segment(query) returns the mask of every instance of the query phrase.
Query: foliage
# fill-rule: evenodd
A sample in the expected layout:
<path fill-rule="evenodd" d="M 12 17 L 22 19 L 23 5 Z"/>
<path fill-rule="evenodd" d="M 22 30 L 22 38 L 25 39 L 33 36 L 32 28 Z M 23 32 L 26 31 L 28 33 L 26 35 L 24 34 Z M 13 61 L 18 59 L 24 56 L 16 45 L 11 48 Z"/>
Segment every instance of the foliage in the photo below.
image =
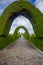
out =
<path fill-rule="evenodd" d="M 4 34 L 4 35 L 7 35 L 9 33 L 10 28 L 14 19 L 19 15 L 17 13 L 20 13 L 24 7 L 25 8 L 25 11 L 24 11 L 25 12 L 24 15 L 26 18 L 29 18 L 30 22 L 32 23 L 34 31 L 37 37 L 34 37 L 34 35 L 31 36 L 29 34 L 27 34 L 27 32 L 24 34 L 24 37 L 29 40 L 39 48 L 42 50 L 43 50 L 43 39 L 38 39 L 38 37 L 43 37 L 43 14 L 36 8 L 33 5 L 26 1 L 23 1 L 21 2 L 20 0 L 19 2 L 14 2 L 14 3 L 10 4 L 10 6 L 7 7 L 4 11 L 0 17 L 0 35 L 3 35 Z M 11 43 L 12 41 L 19 37 L 20 35 L 18 35 L 18 33 L 14 33 L 13 36 L 12 35 L 8 35 L 7 37 L 0 36 L 0 49 L 4 48 L 6 46 Z M 26 15 L 25 13 L 27 13 Z M 13 14 L 13 17 L 12 17 Z M 14 14 L 14 13 L 16 13 Z M 27 15 L 27 14 L 29 14 Z M 26 11 L 26 12 L 25 11 Z M 23 14 L 23 13 L 22 13 Z"/>
<path fill-rule="evenodd" d="M 9 30 L 11 26 L 13 21 L 18 15 L 17 12 L 18 14 L 21 10 L 22 11 L 23 7 L 24 8 L 27 10 L 26 14 L 28 11 L 28 16 L 24 14 L 25 17 L 30 19 L 31 23 L 32 23 L 33 27 L 34 30 L 36 35 L 39 37 L 43 37 L 43 14 L 36 8 L 31 4 L 30 3 L 26 1 L 21 1 L 23 2 L 20 1 L 18 2 L 14 2 L 7 7 L 4 11 L 0 17 L 0 35 L 5 34 L 3 35 L 7 35 L 9 32 Z M 12 16 L 13 14 L 13 18 Z M 14 13 L 15 13 L 15 14 L 14 15 Z M 17 14 L 17 15 L 16 16 L 16 14 Z M 8 19 L 9 19 L 9 20 L 8 21 Z"/>
<path fill-rule="evenodd" d="M 30 39 L 30 35 L 26 32 L 22 35 L 27 39 Z"/>
<path fill-rule="evenodd" d="M 27 29 L 23 26 L 20 26 L 16 28 L 13 35 L 11 34 L 5 37 L 6 36 L 0 36 L 0 49 L 2 49 L 8 45 L 12 42 L 19 38 L 20 37 L 21 37 L 20 33 L 17 31 L 21 28 L 22 28 L 26 31 L 27 35 L 28 33 Z"/>
<path fill-rule="evenodd" d="M 30 41 L 38 48 L 43 51 L 43 39 L 40 39 L 36 37 L 32 36 Z"/>
<path fill-rule="evenodd" d="M 22 28 L 28 33 L 29 33 L 27 29 L 26 30 L 25 26 L 19 26 L 15 29 L 14 34 L 17 34 L 19 29 Z"/>
<path fill-rule="evenodd" d="M 27 40 L 31 42 L 38 48 L 43 51 L 43 39 L 41 39 L 37 38 L 34 34 L 31 36 L 26 34 L 28 33 L 25 33 L 24 35 L 24 36 Z"/>
<path fill-rule="evenodd" d="M 0 36 L 0 50 L 4 48 L 8 45 L 12 43 L 14 41 L 20 37 L 20 33 L 17 34 L 15 35 L 16 34 L 12 35 L 11 34 L 6 37 L 2 36 Z"/>

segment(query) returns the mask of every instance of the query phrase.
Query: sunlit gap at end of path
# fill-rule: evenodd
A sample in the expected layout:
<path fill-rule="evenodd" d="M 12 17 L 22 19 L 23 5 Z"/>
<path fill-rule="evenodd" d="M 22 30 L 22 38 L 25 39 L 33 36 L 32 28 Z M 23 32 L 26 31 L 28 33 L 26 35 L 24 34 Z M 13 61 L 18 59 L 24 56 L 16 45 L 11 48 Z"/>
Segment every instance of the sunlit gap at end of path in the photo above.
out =
<path fill-rule="evenodd" d="M 23 34 L 25 33 L 25 30 L 22 28 L 18 30 L 18 33 Z"/>
<path fill-rule="evenodd" d="M 30 35 L 35 34 L 33 28 L 33 27 L 29 19 L 21 15 L 20 15 L 14 19 L 12 24 L 11 27 L 9 34 L 13 34 L 15 30 L 18 26 L 22 26 L 26 27 Z M 24 33 L 24 31 L 22 31 L 22 29 L 19 31 L 20 33 L 23 32 Z"/>

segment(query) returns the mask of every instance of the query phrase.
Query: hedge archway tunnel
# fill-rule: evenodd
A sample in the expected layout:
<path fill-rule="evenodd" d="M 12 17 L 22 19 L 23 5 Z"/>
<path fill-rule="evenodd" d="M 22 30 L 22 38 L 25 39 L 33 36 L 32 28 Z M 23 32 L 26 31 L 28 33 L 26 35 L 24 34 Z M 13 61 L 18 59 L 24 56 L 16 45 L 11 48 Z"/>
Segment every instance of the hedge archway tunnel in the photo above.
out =
<path fill-rule="evenodd" d="M 15 29 L 14 34 L 17 33 L 18 33 L 19 29 L 23 28 L 28 35 L 29 33 L 26 27 L 22 26 L 19 26 Z"/>
<path fill-rule="evenodd" d="M 34 31 L 37 37 L 43 37 L 43 27 L 42 29 L 43 25 L 41 24 L 43 24 L 42 20 L 43 22 L 43 16 L 40 11 L 31 4 L 29 2 L 25 1 L 17 1 L 15 2 L 14 2 L 7 7 L 2 14 L 0 18 L 0 35 L 8 35 L 9 31 L 13 21 L 17 16 L 22 15 L 29 19 L 32 24 Z"/>

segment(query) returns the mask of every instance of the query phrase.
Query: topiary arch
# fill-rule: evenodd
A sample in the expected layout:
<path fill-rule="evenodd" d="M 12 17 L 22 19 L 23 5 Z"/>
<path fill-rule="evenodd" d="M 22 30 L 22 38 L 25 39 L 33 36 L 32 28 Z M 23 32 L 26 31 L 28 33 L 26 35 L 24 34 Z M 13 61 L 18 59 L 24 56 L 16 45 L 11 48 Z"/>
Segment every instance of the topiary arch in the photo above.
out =
<path fill-rule="evenodd" d="M 0 35 L 7 35 L 8 34 L 13 21 L 17 16 L 22 15 L 29 19 L 33 26 L 34 31 L 37 37 L 43 37 L 43 16 L 40 11 L 31 4 L 29 2 L 25 1 L 17 1 L 15 2 L 14 2 L 7 7 L 2 14 L 0 18 Z"/>
<path fill-rule="evenodd" d="M 14 34 L 17 33 L 18 33 L 19 29 L 23 28 L 27 34 L 29 34 L 28 29 L 27 31 L 26 27 L 22 26 L 19 26 L 15 29 Z"/>

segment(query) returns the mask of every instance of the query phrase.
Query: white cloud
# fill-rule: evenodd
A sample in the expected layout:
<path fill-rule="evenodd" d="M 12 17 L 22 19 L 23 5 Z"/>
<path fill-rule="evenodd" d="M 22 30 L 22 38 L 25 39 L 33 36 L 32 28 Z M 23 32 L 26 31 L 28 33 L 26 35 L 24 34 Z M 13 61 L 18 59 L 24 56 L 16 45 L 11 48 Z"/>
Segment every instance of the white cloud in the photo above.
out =
<path fill-rule="evenodd" d="M 43 0 L 36 0 L 35 5 L 43 14 Z"/>
<path fill-rule="evenodd" d="M 18 32 L 23 33 L 25 32 L 25 30 L 21 28 L 21 30 L 20 28 Z"/>
<path fill-rule="evenodd" d="M 0 6 L 0 12 L 1 14 L 3 10 Z"/>
<path fill-rule="evenodd" d="M 0 14 L 2 14 L 2 13 L 7 6 L 11 3 L 15 1 L 18 1 L 16 0 L 0 0 Z M 35 3 L 34 3 L 37 8 L 43 13 L 43 0 L 36 0 Z"/>
<path fill-rule="evenodd" d="M 5 8 L 11 3 L 17 0 L 0 0 L 0 15 L 1 15 Z"/>
<path fill-rule="evenodd" d="M 5 4 L 10 3 L 14 1 L 18 1 L 16 0 L 1 0 L 0 3 Z"/>

